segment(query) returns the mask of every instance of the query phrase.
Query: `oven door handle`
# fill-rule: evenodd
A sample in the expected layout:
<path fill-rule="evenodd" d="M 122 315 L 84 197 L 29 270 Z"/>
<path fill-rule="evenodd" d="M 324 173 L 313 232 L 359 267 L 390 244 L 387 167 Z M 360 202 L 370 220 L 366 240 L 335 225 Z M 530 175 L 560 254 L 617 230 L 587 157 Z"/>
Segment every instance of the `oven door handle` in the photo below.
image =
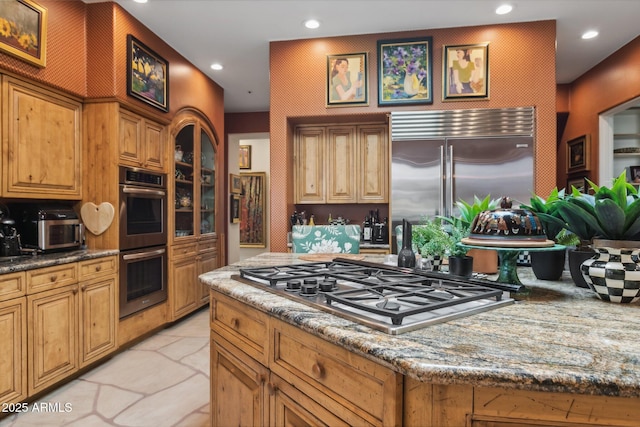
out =
<path fill-rule="evenodd" d="M 122 191 L 125 193 L 130 194 L 137 194 L 150 195 L 165 196 L 166 192 L 162 190 L 148 189 L 144 188 L 127 186 L 126 185 L 122 187 Z"/>
<path fill-rule="evenodd" d="M 164 249 L 158 249 L 153 251 L 131 254 L 129 254 L 123 255 L 123 260 L 137 260 L 141 259 L 150 258 L 159 255 L 163 254 L 167 251 Z"/>

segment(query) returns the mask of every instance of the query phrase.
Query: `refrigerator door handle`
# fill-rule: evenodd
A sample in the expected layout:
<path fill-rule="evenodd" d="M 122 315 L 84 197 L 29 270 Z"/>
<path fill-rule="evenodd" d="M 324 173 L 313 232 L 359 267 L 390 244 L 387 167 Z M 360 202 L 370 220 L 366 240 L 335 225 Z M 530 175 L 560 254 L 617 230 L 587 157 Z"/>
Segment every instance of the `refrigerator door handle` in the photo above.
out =
<path fill-rule="evenodd" d="M 448 197 L 447 210 L 444 215 L 450 216 L 453 215 L 453 208 L 454 200 L 453 202 L 454 191 L 453 186 L 454 182 L 453 173 L 453 146 L 449 144 L 448 166 L 448 170 L 447 174 L 448 178 L 448 188 L 449 192 Z"/>
<path fill-rule="evenodd" d="M 440 198 L 439 209 L 439 215 L 445 215 L 445 210 L 444 212 L 445 204 L 445 185 L 446 181 L 445 170 L 445 149 L 444 145 L 440 145 L 440 189 L 439 193 Z"/>

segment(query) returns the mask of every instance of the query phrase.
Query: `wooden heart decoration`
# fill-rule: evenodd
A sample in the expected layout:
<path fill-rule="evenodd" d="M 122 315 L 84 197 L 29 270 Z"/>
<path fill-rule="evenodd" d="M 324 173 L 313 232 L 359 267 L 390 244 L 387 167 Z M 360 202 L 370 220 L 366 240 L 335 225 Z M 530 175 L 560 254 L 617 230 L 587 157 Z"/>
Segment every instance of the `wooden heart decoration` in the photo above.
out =
<path fill-rule="evenodd" d="M 100 235 L 109 228 L 113 220 L 115 212 L 113 205 L 107 202 L 103 202 L 99 206 L 91 202 L 86 202 L 81 208 L 81 216 L 86 229 L 96 235 Z"/>

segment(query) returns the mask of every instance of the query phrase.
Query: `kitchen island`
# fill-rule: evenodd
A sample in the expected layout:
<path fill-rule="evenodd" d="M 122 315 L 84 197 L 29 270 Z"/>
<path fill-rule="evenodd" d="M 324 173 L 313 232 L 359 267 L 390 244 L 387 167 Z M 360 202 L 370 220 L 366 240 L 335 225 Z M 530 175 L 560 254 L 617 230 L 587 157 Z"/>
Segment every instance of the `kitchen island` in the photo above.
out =
<path fill-rule="evenodd" d="M 637 425 L 640 415 L 640 310 L 639 304 L 616 304 L 600 301 L 591 290 L 575 287 L 568 274 L 559 282 L 536 281 L 529 268 L 521 268 L 518 275 L 530 291 L 514 304 L 399 335 L 389 335 L 231 279 L 239 267 L 279 265 L 301 262 L 296 254 L 267 253 L 202 275 L 199 279 L 212 288 L 211 316 L 212 336 L 212 416 L 215 425 L 238 420 L 274 425 L 289 421 L 296 424 L 326 422 L 330 424 L 491 426 L 512 425 Z M 243 398 L 251 397 L 249 407 L 240 403 Z M 370 256 L 368 260 L 381 261 L 382 257 Z"/>

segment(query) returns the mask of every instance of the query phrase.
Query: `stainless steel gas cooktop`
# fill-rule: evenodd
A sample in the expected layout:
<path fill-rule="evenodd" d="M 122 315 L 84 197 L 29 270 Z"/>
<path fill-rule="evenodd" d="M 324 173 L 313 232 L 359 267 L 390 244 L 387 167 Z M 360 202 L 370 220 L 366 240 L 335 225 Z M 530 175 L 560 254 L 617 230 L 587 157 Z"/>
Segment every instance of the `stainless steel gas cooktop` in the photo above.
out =
<path fill-rule="evenodd" d="M 278 266 L 240 268 L 240 275 L 232 278 L 242 282 L 331 313 L 389 334 L 399 334 L 507 305 L 515 301 L 509 297 L 508 290 L 518 290 L 507 285 L 499 285 L 487 280 L 463 278 L 443 273 L 399 268 L 380 264 L 337 258 L 329 262 L 315 262 Z"/>

